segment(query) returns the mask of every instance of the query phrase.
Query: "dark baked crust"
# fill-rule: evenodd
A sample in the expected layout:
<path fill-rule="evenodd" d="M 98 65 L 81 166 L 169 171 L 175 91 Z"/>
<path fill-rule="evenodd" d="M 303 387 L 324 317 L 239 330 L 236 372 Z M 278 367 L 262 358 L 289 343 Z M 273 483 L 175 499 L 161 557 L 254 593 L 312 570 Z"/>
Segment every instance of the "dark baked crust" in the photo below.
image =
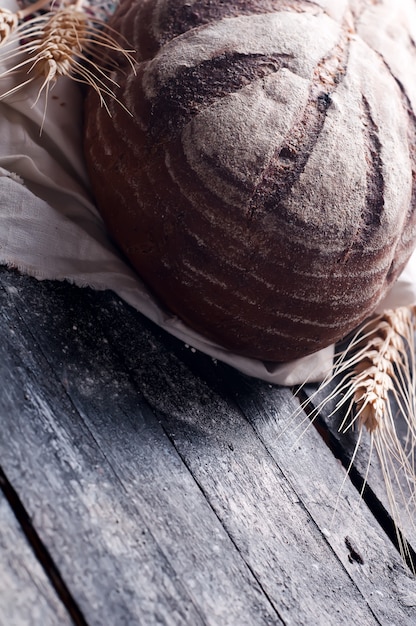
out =
<path fill-rule="evenodd" d="M 284 361 L 305 355 L 338 340 L 370 314 L 403 267 L 415 245 L 416 171 L 416 130 L 411 71 L 400 75 L 390 66 L 399 45 L 415 63 L 415 50 L 408 46 L 407 10 L 416 17 L 415 5 L 404 0 L 402 38 L 377 37 L 388 2 L 339 2 L 334 14 L 328 14 L 333 2 L 258 1 L 254 2 L 182 1 L 124 1 L 112 24 L 139 49 L 137 77 L 126 68 L 117 75 L 121 98 L 133 115 L 112 104 L 112 119 L 100 108 L 94 93 L 88 96 L 86 108 L 86 154 L 97 200 L 110 232 L 145 281 L 167 307 L 195 329 L 233 351 L 265 360 Z"/>

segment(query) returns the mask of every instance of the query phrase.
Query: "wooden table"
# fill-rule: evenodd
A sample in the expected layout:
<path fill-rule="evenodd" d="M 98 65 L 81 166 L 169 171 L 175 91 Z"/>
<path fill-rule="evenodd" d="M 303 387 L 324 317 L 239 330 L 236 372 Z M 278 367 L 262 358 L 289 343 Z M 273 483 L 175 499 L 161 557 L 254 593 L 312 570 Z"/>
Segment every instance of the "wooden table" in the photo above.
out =
<path fill-rule="evenodd" d="M 342 440 L 335 427 L 320 420 L 320 429 L 295 427 L 293 416 L 299 403 L 291 391 L 248 378 L 173 339 L 109 292 L 95 292 L 56 282 L 40 282 L 4 268 L 0 270 L 1 323 L 0 358 L 1 381 L 0 398 L 0 622 L 1 626 L 86 624 L 103 626 L 144 625 L 235 626 L 280 625 L 416 625 L 416 581 L 386 534 L 390 527 L 376 470 L 370 474 L 365 504 L 344 471 L 354 445 L 351 437 Z M 364 457 L 358 457 L 351 473 L 358 486 L 365 466 Z"/>

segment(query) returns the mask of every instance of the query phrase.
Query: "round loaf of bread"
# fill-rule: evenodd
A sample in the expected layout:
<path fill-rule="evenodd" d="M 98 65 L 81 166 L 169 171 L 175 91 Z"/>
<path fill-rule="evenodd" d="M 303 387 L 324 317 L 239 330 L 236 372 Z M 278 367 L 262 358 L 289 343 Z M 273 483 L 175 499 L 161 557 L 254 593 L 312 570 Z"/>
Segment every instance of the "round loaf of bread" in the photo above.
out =
<path fill-rule="evenodd" d="M 112 77 L 120 85 L 116 95 L 129 111 L 110 101 L 111 118 L 93 91 L 87 97 L 85 133 L 86 156 L 97 203 L 112 236 L 161 303 L 195 330 L 236 353 L 269 361 L 286 361 L 309 354 L 342 338 L 372 312 L 406 263 L 416 243 L 416 197 L 416 3 L 412 0 L 239 0 L 123 0 L 111 24 L 135 48 L 138 61 L 135 74 L 122 57 Z"/>

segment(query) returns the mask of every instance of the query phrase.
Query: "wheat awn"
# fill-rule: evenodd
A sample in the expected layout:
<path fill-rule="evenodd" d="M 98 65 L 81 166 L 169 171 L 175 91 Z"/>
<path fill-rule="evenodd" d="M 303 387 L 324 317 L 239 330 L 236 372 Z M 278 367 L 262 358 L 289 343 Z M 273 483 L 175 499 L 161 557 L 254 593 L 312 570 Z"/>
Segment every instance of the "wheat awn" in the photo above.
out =
<path fill-rule="evenodd" d="M 311 404 L 315 405 L 309 417 L 312 422 L 326 407 L 330 407 L 329 418 L 342 409 L 344 416 L 338 429 L 343 433 L 354 430 L 359 432 L 347 470 L 346 479 L 352 467 L 366 432 L 369 439 L 369 455 L 361 495 L 368 480 L 372 455 L 376 453 L 379 459 L 388 502 L 396 533 L 396 543 L 403 558 L 416 574 L 416 563 L 413 562 L 409 545 L 400 530 L 406 516 L 414 530 L 414 515 L 416 500 L 416 478 L 415 461 L 416 439 L 416 372 L 414 352 L 414 325 L 415 307 L 399 307 L 372 318 L 362 325 L 350 339 L 346 348 L 337 356 L 332 373 L 300 407 L 299 411 Z M 404 442 L 398 431 L 398 415 L 404 420 L 407 434 Z"/>
<path fill-rule="evenodd" d="M 134 69 L 135 63 L 132 50 L 128 50 L 121 45 L 109 29 L 103 30 L 104 23 L 87 15 L 82 8 L 82 0 L 34 17 L 20 24 L 12 30 L 8 31 L 8 38 L 4 40 L 0 62 L 7 63 L 12 62 L 10 67 L 0 74 L 0 79 L 16 74 L 26 72 L 26 76 L 9 89 L 0 95 L 0 100 L 10 97 L 34 81 L 40 81 L 35 105 L 44 91 L 46 95 L 60 77 L 69 77 L 78 82 L 89 85 L 98 93 L 101 104 L 111 114 L 105 99 L 109 97 L 117 102 L 127 111 L 126 107 L 118 99 L 115 90 L 119 85 L 111 78 L 111 71 L 117 62 L 112 58 L 112 53 L 121 54 Z M 45 0 L 40 1 L 16 14 L 18 20 L 27 17 L 29 11 L 45 6 Z M 21 44 L 16 49 L 16 40 Z"/>

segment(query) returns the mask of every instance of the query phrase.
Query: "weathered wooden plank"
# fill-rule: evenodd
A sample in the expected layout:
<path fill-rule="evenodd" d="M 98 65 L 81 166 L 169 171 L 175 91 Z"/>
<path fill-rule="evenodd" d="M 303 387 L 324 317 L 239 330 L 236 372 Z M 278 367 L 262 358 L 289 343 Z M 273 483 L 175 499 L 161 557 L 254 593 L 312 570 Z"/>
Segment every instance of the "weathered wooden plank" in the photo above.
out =
<path fill-rule="evenodd" d="M 341 560 L 370 605 L 375 615 L 384 623 L 390 623 L 395 615 L 400 615 L 403 624 L 413 624 L 415 619 L 416 593 L 415 579 L 409 573 L 388 540 L 349 483 L 338 461 L 330 454 L 313 428 L 308 428 L 308 420 L 304 414 L 297 419 L 304 424 L 294 434 L 294 428 L 286 432 L 286 442 L 282 435 L 287 423 L 297 411 L 298 401 L 293 399 L 289 390 L 279 389 L 240 375 L 229 368 L 219 365 L 215 367 L 212 360 L 184 347 L 174 339 L 164 337 L 163 341 L 173 353 L 180 353 L 180 357 L 195 372 L 200 372 L 218 394 L 221 389 L 228 402 L 233 396 L 267 448 L 276 460 L 290 483 L 317 524 L 324 532 L 331 547 Z M 172 411 L 163 408 L 166 398 L 158 399 L 155 390 L 158 386 L 148 360 L 147 367 L 153 391 L 151 401 L 153 406 L 161 405 L 165 415 L 171 415 Z M 293 436 L 298 437 L 306 427 L 309 431 L 296 447 L 303 453 L 292 459 Z M 355 567 L 360 558 L 354 549 L 362 544 L 367 566 L 355 572 Z M 265 432 L 257 428 L 256 414 L 271 422 Z M 327 497 L 316 498 L 317 484 Z M 178 399 L 178 406 L 183 405 L 187 396 L 186 391 Z M 169 366 L 163 368 L 159 365 L 157 374 L 172 370 Z M 180 382 L 179 389 L 193 383 L 187 380 Z M 278 448 L 280 452 L 278 459 L 274 451 Z M 146 396 L 150 392 L 145 382 Z M 338 526 L 339 519 L 343 520 L 342 525 Z"/>
<path fill-rule="evenodd" d="M 0 436 L 1 455 L 8 474 L 17 487 L 38 531 L 61 571 L 64 579 L 81 607 L 89 624 L 107 624 L 110 615 L 114 624 L 146 623 L 183 624 L 189 619 L 196 624 L 204 623 L 190 597 L 175 580 L 175 574 L 142 519 L 136 503 L 129 501 L 106 460 L 70 405 L 37 380 L 38 368 L 48 376 L 54 377 L 43 362 L 29 355 L 24 360 L 6 344 L 2 335 L 0 376 L 7 392 L 2 394 L 1 403 L 2 432 Z M 29 350 L 29 344 L 19 348 Z"/>
<path fill-rule="evenodd" d="M 293 406 L 293 397 L 288 389 L 273 388 L 261 382 L 237 377 L 230 371 L 227 377 L 227 386 L 258 435 L 280 467 L 284 468 L 285 477 L 302 501 L 318 527 L 326 530 L 327 540 L 366 599 L 374 614 L 381 624 L 397 623 L 410 625 L 416 623 L 416 580 L 405 567 L 399 555 L 364 505 L 360 506 L 360 497 L 358 492 L 345 477 L 345 472 L 326 446 L 314 428 L 308 428 L 303 415 L 296 416 Z M 292 407 L 291 411 L 285 410 L 285 406 Z"/>
<path fill-rule="evenodd" d="M 316 582 L 308 566 L 319 563 L 319 581 L 328 594 L 334 587 L 328 580 L 330 575 L 321 564 L 326 562 L 343 595 L 337 594 L 336 608 L 327 597 L 326 602 L 329 611 L 340 610 L 347 622 L 359 620 L 355 594 L 340 582 L 336 568 L 322 551 L 320 557 L 309 540 L 307 528 L 314 524 L 325 534 L 325 538 L 366 599 L 373 615 L 382 624 L 398 623 L 412 625 L 415 621 L 415 581 L 388 540 L 367 511 L 355 512 L 358 501 L 357 492 L 348 485 L 336 504 L 339 516 L 331 527 L 332 516 L 344 474 L 336 461 L 313 430 L 305 434 L 305 440 L 298 444 L 299 455 L 289 453 L 294 437 L 279 440 L 279 435 L 296 408 L 289 390 L 279 390 L 234 373 L 225 380 L 225 397 L 230 401 L 232 390 L 231 378 L 235 383 L 234 391 L 238 396 L 238 402 L 276 464 L 271 472 L 281 472 L 285 479 L 284 490 L 291 500 L 306 509 L 308 514 L 300 524 L 302 537 L 294 535 L 289 539 L 313 559 L 306 566 L 302 558 L 297 559 L 298 572 L 308 581 L 309 590 L 315 589 L 315 602 L 321 607 L 321 600 L 315 586 Z M 166 427 L 174 430 L 174 406 L 166 406 L 166 399 L 158 397 L 156 391 L 165 377 L 173 388 L 178 388 L 175 405 L 186 405 L 191 394 L 185 392 L 189 387 L 206 398 L 205 408 L 199 408 L 197 417 L 191 407 L 185 415 L 181 408 L 181 426 L 175 429 L 175 443 L 231 534 L 244 552 L 246 538 L 235 525 L 238 520 L 229 517 L 228 507 L 232 505 L 242 511 L 248 525 L 253 531 L 250 537 L 250 556 L 255 557 L 257 577 L 262 580 L 261 569 L 272 571 L 274 567 L 262 562 L 262 555 L 256 553 L 256 542 L 265 542 L 272 553 L 277 553 L 272 531 L 283 534 L 285 521 L 290 520 L 295 528 L 293 507 L 288 506 L 277 485 L 269 486 L 270 459 L 265 461 L 264 451 L 250 440 L 250 461 L 243 453 L 247 425 L 239 418 L 231 405 L 222 408 L 208 400 L 210 392 L 183 371 L 172 384 L 171 356 L 167 356 L 165 367 L 159 367 L 156 373 L 147 361 L 146 375 L 149 381 L 145 392 L 149 401 L 163 413 Z M 211 447 L 213 439 L 219 441 L 212 459 L 207 451 L 194 458 L 195 426 L 202 427 Z M 221 473 L 236 473 L 234 465 L 248 477 L 239 484 L 232 483 L 221 494 Z M 303 602 L 307 603 L 307 592 L 285 564 L 285 576 L 302 596 Z M 262 423 L 268 423 L 267 405 L 272 408 L 272 416 L 280 415 L 280 423 L 269 421 L 268 432 L 257 428 L 256 417 Z M 214 457 L 218 470 L 207 475 L 206 466 Z M 362 550 L 365 561 L 359 568 L 354 546 Z M 288 613 L 282 613 L 285 620 L 294 619 L 292 605 Z M 235 450 L 239 446 L 237 455 L 227 449 L 227 442 L 231 442 Z M 279 563 L 285 562 L 283 551 L 278 549 Z M 269 596 L 273 598 L 274 590 L 266 585 Z M 249 410 L 250 404 L 257 407 L 257 413 Z M 260 476 L 263 483 L 259 491 L 257 482 Z M 329 620 L 324 611 L 319 619 Z M 337 614 L 337 623 L 343 623 L 343 618 Z M 294 620 L 301 622 L 303 618 L 299 614 Z M 149 370 L 153 373 L 150 383 Z"/>
<path fill-rule="evenodd" d="M 88 300 L 80 298 L 77 311 L 71 308 L 76 289 L 63 289 L 69 300 L 59 302 L 54 299 L 54 288 L 16 276 L 7 283 L 3 273 L 2 320 L 0 331 L 0 410 L 3 428 L 0 432 L 0 456 L 39 534 L 48 548 L 89 624 L 190 624 L 280 624 L 279 616 L 245 563 L 161 427 L 123 371 L 122 363 L 110 349 L 105 336 L 94 330 L 94 308 L 87 310 Z M 41 355 L 35 337 L 44 338 L 49 331 L 51 341 L 64 340 L 52 364 L 64 383 L 58 385 L 54 372 Z M 21 287 L 29 284 L 37 301 L 26 299 Z M 18 298 L 21 312 L 29 324 L 23 323 L 13 303 Z M 69 400 L 68 393 L 78 406 Z"/>
<path fill-rule="evenodd" d="M 383 470 L 375 449 L 371 447 L 369 434 L 364 431 L 356 451 L 358 436 L 357 430 L 350 429 L 345 433 L 342 425 L 345 418 L 345 412 L 343 408 L 335 412 L 335 407 L 339 398 L 331 398 L 320 411 L 319 419 L 325 426 L 332 447 L 339 447 L 342 451 L 343 463 L 347 468 L 353 459 L 351 472 L 357 485 L 366 484 L 364 497 L 369 500 L 382 526 L 386 528 L 394 541 L 396 533 L 393 518 L 399 525 L 401 534 L 405 538 L 413 552 L 413 565 L 416 570 L 416 530 L 414 516 L 414 505 L 410 504 L 408 514 L 400 489 L 405 499 L 412 497 L 406 484 L 403 474 L 397 473 L 402 486 L 394 485 L 395 501 L 401 519 L 397 519 L 397 514 L 392 509 L 392 503 L 387 493 Z M 322 391 L 316 386 L 306 386 L 303 391 L 304 396 L 310 399 L 311 409 L 329 396 L 336 383 L 335 381 Z M 406 430 L 398 409 L 393 411 L 396 420 L 397 430 L 403 441 L 406 436 Z M 346 424 L 352 420 L 351 414 Z"/>
<path fill-rule="evenodd" d="M 77 296 L 77 307 L 82 306 L 86 319 L 79 319 L 69 298 L 69 290 L 63 288 L 60 293 L 62 301 L 50 319 L 42 313 L 42 298 L 49 297 L 46 286 L 18 304 L 27 322 L 35 327 L 44 351 L 58 376 L 65 380 L 69 394 L 130 497 L 141 493 L 145 502 L 157 507 L 160 493 L 151 501 L 151 491 L 145 491 L 146 485 L 137 481 L 137 466 L 134 433 L 125 431 L 125 419 L 116 412 L 117 430 L 108 427 L 102 402 L 108 402 L 108 387 L 114 383 L 109 379 L 116 374 L 111 360 L 118 351 L 120 372 L 127 371 L 148 401 L 159 413 L 160 421 L 195 478 L 214 511 L 272 604 L 287 623 L 331 624 L 335 615 L 337 624 L 364 623 L 381 623 L 345 568 L 346 550 L 337 558 L 312 516 L 306 511 L 304 499 L 318 499 L 311 482 L 308 492 L 301 497 L 285 478 L 286 466 L 283 470 L 259 439 L 252 427 L 231 402 L 223 398 L 194 375 L 163 345 L 175 340 L 161 339 L 162 333 L 152 330 L 136 314 L 104 294 L 92 297 L 88 292 Z M 163 514 L 163 537 L 157 521 L 153 532 L 160 545 L 166 546 L 176 522 L 171 501 Z M 91 310 L 95 305 L 95 327 L 90 344 L 88 339 Z M 74 332 L 59 312 L 66 309 L 69 316 L 77 320 Z M 285 403 L 282 409 L 287 418 L 294 406 Z M 296 473 L 295 461 L 285 458 L 292 473 Z M 105 348 L 94 346 L 98 337 L 106 341 Z M 222 560 L 227 561 L 230 553 L 223 551 Z M 225 596 L 219 593 L 219 603 Z M 321 472 L 324 481 L 326 468 Z M 182 549 L 180 541 L 175 549 Z M 170 525 L 166 516 L 173 518 Z M 379 537 L 383 550 L 385 545 Z"/>
<path fill-rule="evenodd" d="M 10 507 L 2 493 L 0 491 L 0 626 L 55 626 L 59 623 L 64 626 L 72 624 L 67 611 L 58 597 L 40 564 L 34 555 Z"/>

